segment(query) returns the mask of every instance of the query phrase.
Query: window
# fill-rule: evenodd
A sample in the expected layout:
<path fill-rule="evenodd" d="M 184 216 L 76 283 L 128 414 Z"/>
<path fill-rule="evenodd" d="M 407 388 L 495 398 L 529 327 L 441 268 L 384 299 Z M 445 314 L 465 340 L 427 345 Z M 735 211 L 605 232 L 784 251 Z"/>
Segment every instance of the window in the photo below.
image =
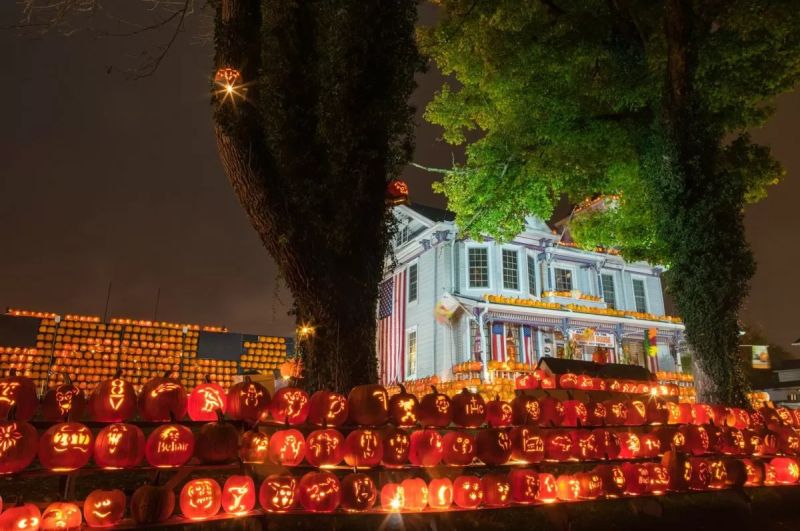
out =
<path fill-rule="evenodd" d="M 527 259 L 527 265 L 528 285 L 529 293 L 534 296 L 538 295 L 536 288 L 536 274 L 535 270 L 536 266 L 534 257 L 528 254 Z"/>
<path fill-rule="evenodd" d="M 483 247 L 474 247 L 468 249 L 468 284 L 469 288 L 489 288 L 489 282 L 488 248 Z"/>
<path fill-rule="evenodd" d="M 573 271 L 569 269 L 557 268 L 554 269 L 555 279 L 555 291 L 571 291 L 573 288 Z"/>
<path fill-rule="evenodd" d="M 408 271 L 408 302 L 413 302 L 417 300 L 418 294 L 418 266 L 416 263 L 409 266 Z"/>
<path fill-rule="evenodd" d="M 415 327 L 414 329 L 407 330 L 406 335 L 406 363 L 405 378 L 413 377 L 416 375 L 417 363 L 417 331 Z"/>
<path fill-rule="evenodd" d="M 518 251 L 505 249 L 502 252 L 503 280 L 503 285 L 504 289 L 513 290 L 519 290 L 518 259 Z"/>
<path fill-rule="evenodd" d="M 602 274 L 601 276 L 603 300 L 606 302 L 607 307 L 612 309 L 616 308 L 615 288 L 613 275 L 609 274 Z"/>
<path fill-rule="evenodd" d="M 635 308 L 637 312 L 646 313 L 647 311 L 647 304 L 645 288 L 645 283 L 643 279 L 632 279 Z"/>

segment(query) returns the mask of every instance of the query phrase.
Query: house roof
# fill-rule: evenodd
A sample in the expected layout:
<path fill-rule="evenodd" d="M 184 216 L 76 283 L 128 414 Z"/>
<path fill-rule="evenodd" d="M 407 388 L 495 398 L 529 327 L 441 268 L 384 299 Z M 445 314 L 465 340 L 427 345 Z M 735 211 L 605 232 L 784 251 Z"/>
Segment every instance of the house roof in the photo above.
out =
<path fill-rule="evenodd" d="M 436 207 L 415 203 L 407 205 L 410 209 L 434 222 L 451 221 L 455 221 L 455 214 L 450 211 Z"/>

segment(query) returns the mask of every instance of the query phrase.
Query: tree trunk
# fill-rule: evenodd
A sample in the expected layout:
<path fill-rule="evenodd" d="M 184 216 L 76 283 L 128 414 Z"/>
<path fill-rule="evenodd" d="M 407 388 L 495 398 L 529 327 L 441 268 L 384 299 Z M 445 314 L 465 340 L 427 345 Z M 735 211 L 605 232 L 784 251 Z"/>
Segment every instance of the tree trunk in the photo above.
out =
<path fill-rule="evenodd" d="M 416 5 L 410 0 L 388 2 L 329 0 L 294 2 L 282 0 L 222 0 L 216 19 L 216 68 L 238 68 L 244 82 L 233 98 L 216 95 L 214 117 L 218 148 L 225 171 L 248 216 L 292 293 L 297 324 L 313 326 L 314 332 L 303 345 L 304 385 L 310 389 L 329 388 L 345 392 L 354 385 L 376 381 L 375 325 L 378 288 L 391 235 L 391 217 L 384 203 L 386 185 L 410 156 L 412 111 L 406 103 L 414 87 L 413 74 L 419 63 L 413 38 Z"/>

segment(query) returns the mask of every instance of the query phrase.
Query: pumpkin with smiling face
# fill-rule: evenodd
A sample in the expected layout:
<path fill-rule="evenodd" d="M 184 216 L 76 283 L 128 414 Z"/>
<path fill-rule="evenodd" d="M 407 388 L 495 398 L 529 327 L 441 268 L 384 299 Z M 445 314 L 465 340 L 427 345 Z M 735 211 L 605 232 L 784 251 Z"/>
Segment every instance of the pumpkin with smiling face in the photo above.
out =
<path fill-rule="evenodd" d="M 93 527 L 111 527 L 119 523 L 124 516 L 126 504 L 126 497 L 123 491 L 118 489 L 110 490 L 103 490 L 99 489 L 91 492 L 85 499 L 83 507 L 83 512 L 84 518 L 89 525 Z"/>
<path fill-rule="evenodd" d="M 452 402 L 448 396 L 442 393 L 438 392 L 436 388 L 432 386 L 432 392 L 424 396 L 421 400 L 418 409 L 418 417 L 420 425 L 427 427 L 447 427 L 453 420 L 453 411 Z"/>
<path fill-rule="evenodd" d="M 81 528 L 82 520 L 81 510 L 76 504 L 64 502 L 53 502 L 42 513 L 42 515 L 40 527 L 42 531 L 69 530 L 73 530 L 77 531 Z"/>

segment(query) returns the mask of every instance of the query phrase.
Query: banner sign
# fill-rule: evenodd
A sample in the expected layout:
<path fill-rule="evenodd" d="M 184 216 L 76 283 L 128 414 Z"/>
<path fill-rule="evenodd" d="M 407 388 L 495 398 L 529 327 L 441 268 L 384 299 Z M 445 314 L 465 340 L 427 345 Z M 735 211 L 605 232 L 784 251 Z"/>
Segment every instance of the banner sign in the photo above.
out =
<path fill-rule="evenodd" d="M 751 347 L 752 358 L 752 367 L 755 369 L 770 369 L 770 361 L 768 349 L 768 346 L 762 345 L 754 345 Z"/>
<path fill-rule="evenodd" d="M 434 312 L 436 321 L 442 324 L 447 323 L 452 317 L 460 305 L 457 299 L 450 294 L 451 293 L 444 292 L 437 302 Z"/>
<path fill-rule="evenodd" d="M 614 348 L 616 343 L 614 333 L 599 332 L 592 328 L 574 330 L 574 329 L 569 331 L 569 339 L 581 345 L 609 348 Z"/>

